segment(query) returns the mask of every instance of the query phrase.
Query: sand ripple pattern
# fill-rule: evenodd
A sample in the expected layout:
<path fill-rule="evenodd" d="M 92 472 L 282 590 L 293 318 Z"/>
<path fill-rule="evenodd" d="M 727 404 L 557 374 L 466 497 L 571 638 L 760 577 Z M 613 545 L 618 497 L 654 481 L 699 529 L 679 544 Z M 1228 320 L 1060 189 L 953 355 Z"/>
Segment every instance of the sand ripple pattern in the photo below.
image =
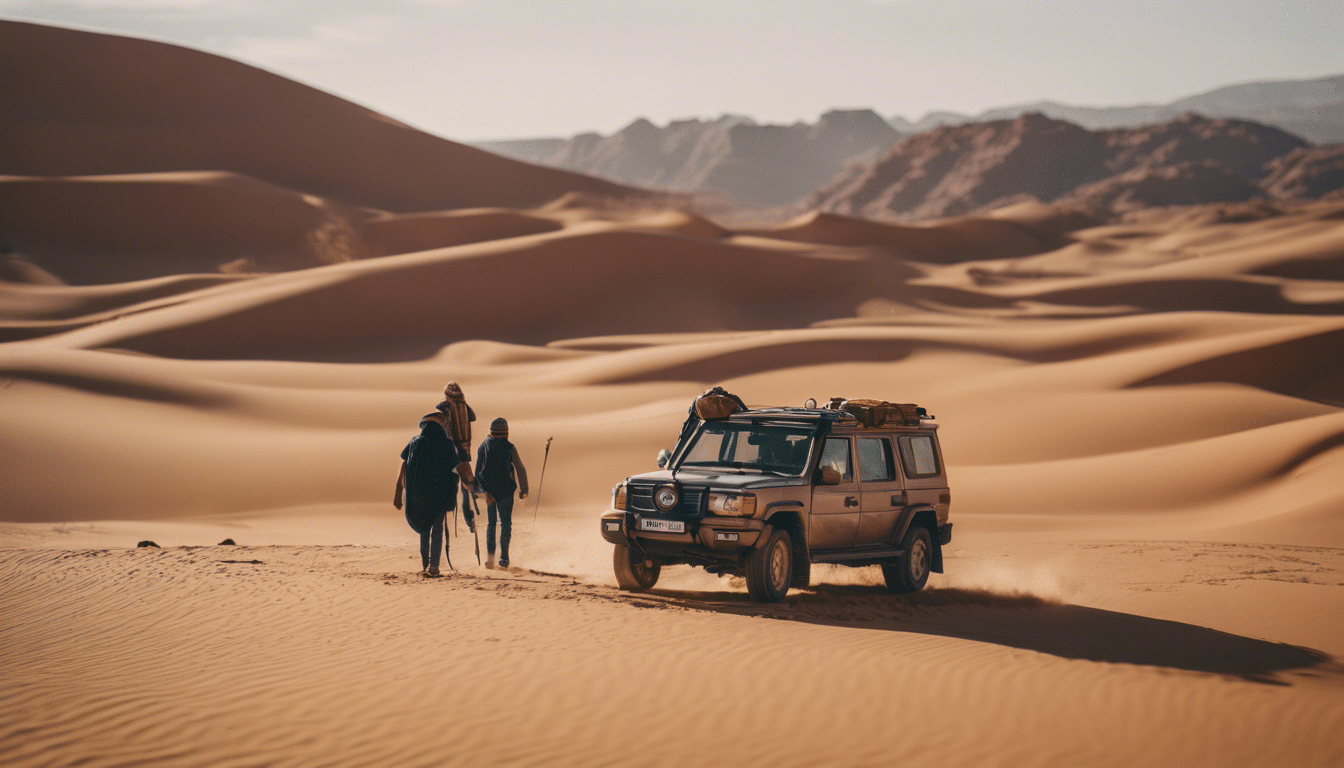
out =
<path fill-rule="evenodd" d="M 864 585 L 817 587 L 780 606 L 758 607 L 734 591 L 627 594 L 562 576 L 472 571 L 437 580 L 420 579 L 409 547 L 185 547 L 162 550 L 2 550 L 0 558 L 0 760 L 7 765 L 595 765 L 947 765 L 1333 765 L 1344 761 L 1344 687 L 1330 660 L 1321 653 L 1186 625 L 1018 596 L 950 588 L 901 599 Z"/>

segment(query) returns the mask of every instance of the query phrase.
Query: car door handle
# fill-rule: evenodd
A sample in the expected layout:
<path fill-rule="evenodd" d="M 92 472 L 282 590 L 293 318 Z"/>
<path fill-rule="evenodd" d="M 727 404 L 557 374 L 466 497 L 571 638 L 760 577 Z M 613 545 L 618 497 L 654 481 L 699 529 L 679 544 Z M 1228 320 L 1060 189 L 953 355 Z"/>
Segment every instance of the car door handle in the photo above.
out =
<path fill-rule="evenodd" d="M 855 506 L 860 506 L 859 500 L 852 496 L 846 496 L 844 501 L 845 507 Z"/>
<path fill-rule="evenodd" d="M 904 492 L 900 494 L 891 496 L 891 505 L 894 507 L 906 506 L 906 495 Z"/>

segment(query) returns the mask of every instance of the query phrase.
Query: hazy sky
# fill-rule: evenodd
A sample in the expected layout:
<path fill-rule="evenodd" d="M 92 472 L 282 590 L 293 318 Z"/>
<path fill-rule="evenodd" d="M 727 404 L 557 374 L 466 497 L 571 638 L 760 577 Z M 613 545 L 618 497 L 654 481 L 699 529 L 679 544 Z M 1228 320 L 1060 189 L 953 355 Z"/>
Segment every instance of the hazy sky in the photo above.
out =
<path fill-rule="evenodd" d="M 938 108 L 966 112 L 1045 99 L 1095 106 L 1166 101 L 1233 82 L 1308 77 L 1344 72 L 1344 0 L 940 0 L 388 0 L 0 0 L 0 17 L 54 23 L 155 38 L 231 56 L 326 90 L 452 139 L 477 139 L 615 131 L 640 115 L 655 121 L 733 112 L 769 122 L 812 120 L 831 107 L 868 107 L 913 118 Z"/>

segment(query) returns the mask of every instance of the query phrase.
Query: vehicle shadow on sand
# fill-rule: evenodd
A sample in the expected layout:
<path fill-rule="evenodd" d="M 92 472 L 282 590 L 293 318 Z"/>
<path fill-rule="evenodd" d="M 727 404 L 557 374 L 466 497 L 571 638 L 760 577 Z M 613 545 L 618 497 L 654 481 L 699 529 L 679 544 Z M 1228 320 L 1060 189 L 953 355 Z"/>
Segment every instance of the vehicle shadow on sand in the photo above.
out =
<path fill-rule="evenodd" d="M 908 595 L 893 595 L 876 586 L 815 585 L 805 591 L 795 591 L 781 604 L 762 604 L 739 592 L 694 592 L 655 590 L 646 596 L 693 609 L 814 624 L 935 635 L 995 644 L 1073 659 L 1152 666 L 1235 677 L 1267 684 L 1288 685 L 1274 673 L 1312 670 L 1341 672 L 1332 656 L 1313 649 L 1255 639 L 1190 624 L 1049 601 L 1034 596 L 965 589 L 931 589 Z"/>

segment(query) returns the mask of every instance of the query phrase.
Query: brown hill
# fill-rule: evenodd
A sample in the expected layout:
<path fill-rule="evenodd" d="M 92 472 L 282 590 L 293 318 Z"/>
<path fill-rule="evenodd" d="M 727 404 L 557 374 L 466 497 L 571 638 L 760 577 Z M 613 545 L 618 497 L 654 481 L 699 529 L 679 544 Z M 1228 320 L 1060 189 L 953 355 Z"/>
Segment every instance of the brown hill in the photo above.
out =
<path fill-rule="evenodd" d="M 1032 112 L 1011 120 L 943 127 L 901 141 L 875 164 L 848 169 L 808 199 L 807 205 L 822 210 L 874 218 L 917 219 L 969 213 L 1029 195 L 1045 202 L 1069 198 L 1082 185 L 1106 181 L 1106 189 L 1091 189 L 1085 197 L 1101 206 L 1116 202 L 1124 209 L 1148 198 L 1195 203 L 1245 199 L 1253 194 L 1267 162 L 1307 145 L 1304 141 L 1275 128 L 1232 119 L 1211 120 L 1190 113 L 1162 125 L 1094 132 Z M 1182 181 L 1180 190 L 1156 190 L 1163 179 Z M 1127 188 L 1135 184 L 1152 187 L 1148 191 Z M 1225 172 L 1205 167 L 1209 162 L 1221 166 Z M 1177 166 L 1174 170 L 1153 171 L 1163 166 Z"/>
<path fill-rule="evenodd" d="M 1208 160 L 1200 162 L 1184 162 L 1172 165 L 1146 166 L 1133 169 L 1101 181 L 1080 186 L 1062 201 L 1089 210 L 1122 213 L 1147 207 L 1201 204 L 1213 200 L 1234 202 L 1248 200 L 1262 193 L 1259 187 L 1220 164 Z"/>
<path fill-rule="evenodd" d="M 833 110 L 821 116 L 815 124 L 758 125 L 748 119 L 729 115 L 713 120 L 678 120 L 660 128 L 642 117 L 610 137 L 588 132 L 568 139 L 538 139 L 482 143 L 483 148 L 508 156 L 598 176 L 633 185 L 677 191 L 721 192 L 747 202 L 766 205 L 786 204 L 803 197 L 840 171 L 846 162 L 866 160 L 888 147 L 902 135 L 874 111 L 865 110 Z"/>
<path fill-rule="evenodd" d="M 1309 199 L 1328 196 L 1340 196 L 1344 187 L 1344 144 L 1320 147 L 1300 148 L 1270 163 L 1268 176 L 1263 182 L 1264 189 L 1275 198 L 1288 199 Z"/>
<path fill-rule="evenodd" d="M 1166 123 L 1134 129 L 1119 129 L 1101 132 L 1112 152 L 1107 166 L 1116 171 L 1192 162 L 1214 161 L 1245 178 L 1258 179 L 1263 176 L 1266 163 L 1308 145 L 1302 139 L 1275 128 L 1236 119 L 1210 119 L 1191 112 Z"/>
<path fill-rule="evenodd" d="M 0 173 L 25 176 L 74 176 L 194 170 L 224 170 L 351 204 L 400 212 L 487 206 L 531 207 L 572 191 L 624 196 L 635 192 L 612 183 L 554 169 L 536 167 L 432 136 L 347 101 L 250 66 L 217 56 L 159 42 L 0 20 L 0 71 L 5 72 L 4 109 L 0 113 Z"/>
<path fill-rule="evenodd" d="M 1103 136 L 1063 121 L 1052 120 L 1038 114 L 1027 114 L 1013 120 L 943 127 L 903 140 L 878 161 L 866 167 L 851 167 L 813 195 L 806 205 L 826 211 L 879 218 L 898 215 L 913 219 L 949 216 L 979 209 L 994 201 L 1025 192 L 1042 200 L 1055 199 L 1084 182 L 1106 176 L 1107 147 Z"/>

